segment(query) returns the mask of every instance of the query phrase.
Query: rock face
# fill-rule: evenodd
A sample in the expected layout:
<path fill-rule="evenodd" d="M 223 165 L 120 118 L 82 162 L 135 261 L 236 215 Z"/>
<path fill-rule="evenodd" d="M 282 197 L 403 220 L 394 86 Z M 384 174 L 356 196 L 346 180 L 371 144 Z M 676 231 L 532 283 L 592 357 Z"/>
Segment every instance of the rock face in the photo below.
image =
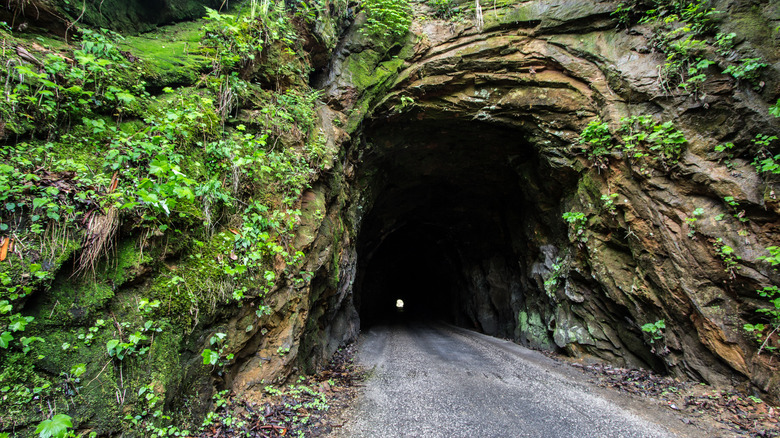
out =
<path fill-rule="evenodd" d="M 433 20 L 415 22 L 412 37 L 402 49 L 385 51 L 352 30 L 334 55 L 329 76 L 322 81 L 334 108 L 352 111 L 345 129 L 353 131 L 348 153 L 349 212 L 356 271 L 340 282 L 342 288 L 353 285 L 354 303 L 364 326 L 387 316 L 398 297 L 405 300 L 412 313 L 438 317 L 537 348 L 563 350 L 575 356 L 590 355 L 626 366 L 642 366 L 718 384 L 738 377 L 776 396 L 780 390 L 777 369 L 742 325 L 759 321 L 757 289 L 777 283 L 778 274 L 760 259 L 778 240 L 778 205 L 775 182 L 749 164 L 757 152 L 751 141 L 758 133 L 777 134 L 778 122 L 766 110 L 777 97 L 777 38 L 764 45 L 748 30 L 743 30 L 739 51 L 763 56 L 770 65 L 759 90 L 712 70 L 699 92 L 687 93 L 658 81 L 666 56 L 651 49 L 651 27 L 616 28 L 613 2 L 531 1 L 484 11 L 484 29 Z M 650 114 L 658 123 L 672 121 L 687 139 L 678 160 L 633 156 L 633 152 L 613 150 L 597 163 L 578 139 L 589 122 L 601 119 L 617 134 L 623 118 Z M 739 34 L 738 20 L 752 20 L 756 27 L 780 19 L 775 9 L 748 7 L 738 2 L 721 2 L 715 6 L 727 13 L 721 25 Z M 712 150 L 723 142 L 733 142 L 740 151 L 727 164 Z M 662 338 L 654 339 L 641 326 L 663 320 Z M 740 258 L 735 265 L 723 251 L 724 245 Z M 568 212 L 581 213 L 580 219 L 561 219 Z M 316 329 L 309 337 L 324 336 Z"/>

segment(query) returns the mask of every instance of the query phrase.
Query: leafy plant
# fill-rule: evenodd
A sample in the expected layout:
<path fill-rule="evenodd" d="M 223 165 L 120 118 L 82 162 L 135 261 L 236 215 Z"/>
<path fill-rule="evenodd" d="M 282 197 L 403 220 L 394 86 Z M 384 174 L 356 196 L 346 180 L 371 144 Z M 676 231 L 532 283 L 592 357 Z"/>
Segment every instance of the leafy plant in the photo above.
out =
<path fill-rule="evenodd" d="M 580 135 L 579 144 L 584 144 L 588 145 L 588 158 L 594 161 L 597 166 L 602 168 L 606 167 L 607 162 L 606 157 L 615 146 L 614 140 L 610 131 L 608 124 L 598 119 L 590 122 Z"/>
<path fill-rule="evenodd" d="M 688 237 L 694 237 L 696 229 L 695 223 L 697 222 L 700 217 L 704 212 L 703 208 L 698 207 L 691 213 L 693 214 L 685 219 L 688 224 L 689 229 L 688 233 Z"/>
<path fill-rule="evenodd" d="M 686 79 L 678 85 L 686 91 L 696 91 L 706 79 L 705 70 L 716 62 L 707 59 L 697 58 L 695 62 L 689 65 Z"/>
<path fill-rule="evenodd" d="M 450 19 L 456 16 L 460 13 L 460 9 L 454 0 L 427 0 L 426 3 L 433 9 L 433 13 L 434 17 L 444 19 Z"/>
<path fill-rule="evenodd" d="M 757 172 L 766 175 L 776 175 L 780 174 L 780 154 L 774 154 L 771 152 L 770 145 L 779 137 L 763 134 L 757 134 L 755 138 L 752 141 L 758 149 L 756 156 L 752 164 L 756 167 Z"/>
<path fill-rule="evenodd" d="M 584 213 L 575 211 L 563 213 L 562 217 L 573 229 L 575 238 L 580 242 L 584 243 L 588 240 L 585 234 L 585 225 L 587 218 Z"/>
<path fill-rule="evenodd" d="M 750 220 L 746 216 L 746 211 L 740 208 L 739 202 L 737 202 L 733 196 L 728 196 L 723 199 L 729 207 L 733 210 L 732 216 L 738 220 L 739 222 L 744 223 L 748 222 Z"/>
<path fill-rule="evenodd" d="M 729 66 L 722 72 L 725 74 L 729 74 L 739 80 L 743 80 L 751 83 L 754 87 L 758 85 L 758 81 L 762 70 L 768 66 L 761 58 L 745 58 L 740 59 L 739 64 Z"/>
<path fill-rule="evenodd" d="M 602 194 L 600 198 L 603 204 L 604 208 L 612 214 L 616 214 L 616 206 L 614 202 L 619 196 L 617 193 L 612 193 L 610 194 Z"/>
<path fill-rule="evenodd" d="M 128 336 L 128 342 L 123 342 L 118 339 L 112 339 L 107 342 L 106 347 L 108 353 L 110 357 L 115 358 L 121 361 L 127 356 L 134 355 L 134 354 L 140 356 L 144 354 L 148 351 L 148 346 L 144 347 L 140 347 L 141 344 L 149 338 L 138 331 L 136 331 Z"/>
<path fill-rule="evenodd" d="M 666 34 L 660 44 L 667 56 L 666 61 L 661 71 L 664 81 L 676 84 L 687 90 L 696 87 L 707 78 L 702 72 L 713 63 L 701 57 L 706 51 L 707 46 L 705 41 L 697 38 L 696 34 L 690 26 L 683 26 Z M 685 38 L 681 38 L 678 34 L 686 34 Z"/>
<path fill-rule="evenodd" d="M 644 324 L 641 328 L 642 331 L 649 334 L 650 338 L 650 343 L 652 344 L 664 338 L 663 330 L 666 328 L 664 319 L 656 321 L 652 323 L 648 323 Z"/>
<path fill-rule="evenodd" d="M 203 41 L 205 47 L 213 49 L 215 70 L 219 73 L 225 72 L 246 67 L 254 61 L 264 46 L 266 34 L 263 20 L 258 20 L 252 16 L 238 17 L 227 14 L 221 14 L 217 11 L 206 7 L 207 14 L 205 18 L 210 22 L 205 29 L 205 35 Z"/>
<path fill-rule="evenodd" d="M 63 414 L 56 414 L 51 419 L 42 421 L 36 428 L 35 433 L 38 433 L 40 438 L 61 438 L 65 437 L 69 429 L 73 427 L 72 420 L 70 416 Z"/>
<path fill-rule="evenodd" d="M 550 274 L 548 278 L 544 281 L 544 287 L 548 295 L 552 295 L 559 283 L 561 275 L 563 275 L 564 270 L 565 266 L 564 261 L 559 257 L 552 265 Z"/>
<path fill-rule="evenodd" d="M 722 238 L 717 238 L 713 245 L 718 255 L 726 265 L 725 271 L 729 274 L 732 279 L 736 278 L 735 272 L 742 268 L 737 264 L 741 259 L 741 257 L 735 254 L 733 248 L 725 244 Z"/>
<path fill-rule="evenodd" d="M 225 333 L 218 332 L 211 336 L 209 340 L 210 345 L 219 350 L 214 350 L 207 348 L 202 352 L 203 365 L 221 366 L 225 365 L 234 358 L 234 354 L 228 354 L 223 357 L 226 345 L 224 343 L 226 337 Z"/>
<path fill-rule="evenodd" d="M 676 163 L 681 155 L 683 146 L 688 142 L 683 133 L 675 128 L 672 122 L 655 123 L 649 115 L 627 117 L 621 119 L 621 128 L 623 144 L 622 149 L 636 158 L 641 158 L 649 156 L 664 163 Z"/>
<path fill-rule="evenodd" d="M 768 263 L 775 271 L 780 264 L 780 246 L 770 246 L 765 249 L 771 254 L 768 256 L 762 256 L 758 257 L 758 260 L 764 261 Z"/>
<path fill-rule="evenodd" d="M 408 0 L 365 0 L 362 4 L 366 12 L 367 19 L 366 24 L 362 32 L 367 35 L 372 36 L 388 36 L 394 39 L 405 36 L 408 32 L 411 21 L 411 7 Z"/>
<path fill-rule="evenodd" d="M 733 150 L 735 146 L 734 143 L 728 142 L 723 144 L 718 145 L 714 148 L 715 152 L 719 152 L 720 154 L 719 161 L 725 158 L 725 163 L 727 167 L 732 168 L 734 165 L 732 161 L 734 157 Z"/>
<path fill-rule="evenodd" d="M 766 319 L 766 323 L 746 324 L 743 327 L 747 332 L 752 334 L 757 342 L 760 344 L 757 354 L 761 354 L 763 350 L 777 352 L 780 347 L 780 342 L 770 343 L 773 338 L 780 330 L 780 287 L 774 285 L 770 285 L 756 291 L 759 296 L 766 299 L 769 303 L 771 307 L 757 309 L 756 312 L 763 315 Z M 767 263 L 776 272 L 780 263 L 780 247 L 776 246 L 771 246 L 766 248 L 770 255 L 757 258 Z"/>
<path fill-rule="evenodd" d="M 774 105 L 770 106 L 769 111 L 769 113 L 775 117 L 780 117 L 780 99 L 778 99 L 778 100 Z"/>
<path fill-rule="evenodd" d="M 767 324 L 760 323 L 756 324 L 745 324 L 744 328 L 747 332 L 752 333 L 760 344 L 757 354 L 760 354 L 765 349 L 773 352 L 778 350 L 778 346 L 770 344 L 770 340 L 780 329 L 780 289 L 776 286 L 767 286 L 760 290 L 757 290 L 758 295 L 768 300 L 772 307 L 757 309 L 756 312 L 765 315 L 768 320 Z"/>
<path fill-rule="evenodd" d="M 728 34 L 721 33 L 717 33 L 715 39 L 715 44 L 719 51 L 721 56 L 728 56 L 731 52 L 734 46 L 734 39 L 737 35 L 733 32 Z"/>

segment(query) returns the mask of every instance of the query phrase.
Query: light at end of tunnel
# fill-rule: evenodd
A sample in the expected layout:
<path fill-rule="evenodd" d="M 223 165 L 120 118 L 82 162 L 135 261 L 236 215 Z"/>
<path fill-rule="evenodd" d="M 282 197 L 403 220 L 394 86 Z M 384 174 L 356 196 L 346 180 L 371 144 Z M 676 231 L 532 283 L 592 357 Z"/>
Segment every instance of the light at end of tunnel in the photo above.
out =
<path fill-rule="evenodd" d="M 404 305 L 404 304 L 403 300 L 399 299 L 396 302 L 396 307 L 399 309 L 403 309 Z"/>

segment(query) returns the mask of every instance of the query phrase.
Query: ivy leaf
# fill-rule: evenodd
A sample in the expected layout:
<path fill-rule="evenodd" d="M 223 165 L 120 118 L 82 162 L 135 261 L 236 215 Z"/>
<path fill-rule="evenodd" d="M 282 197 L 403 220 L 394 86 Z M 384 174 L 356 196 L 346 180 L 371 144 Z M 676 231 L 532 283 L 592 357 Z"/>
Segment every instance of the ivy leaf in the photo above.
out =
<path fill-rule="evenodd" d="M 219 354 L 216 352 L 209 349 L 205 349 L 202 353 L 203 360 L 203 364 L 208 365 L 212 365 L 216 364 L 219 359 Z"/>
<path fill-rule="evenodd" d="M 137 344 L 142 341 L 146 339 L 147 337 L 143 335 L 139 332 L 135 332 L 129 336 L 130 343 L 135 344 Z"/>
<path fill-rule="evenodd" d="M 127 104 L 132 102 L 136 100 L 135 96 L 129 93 L 125 92 L 118 92 L 120 93 L 116 93 L 116 97 L 123 102 Z"/>
<path fill-rule="evenodd" d="M 158 176 L 163 176 L 169 171 L 170 167 L 167 161 L 163 161 L 158 159 L 156 159 L 150 163 L 149 170 L 151 174 Z"/>
<path fill-rule="evenodd" d="M 11 317 L 11 321 L 8 327 L 12 332 L 17 332 L 25 330 L 27 324 L 32 321 L 33 317 L 23 317 L 17 314 Z"/>
<path fill-rule="evenodd" d="M 173 189 L 174 194 L 179 198 L 182 199 L 186 199 L 191 201 L 194 200 L 194 195 L 192 191 L 189 187 L 185 187 L 177 186 Z"/>
<path fill-rule="evenodd" d="M 71 370 L 71 374 L 72 376 L 77 378 L 84 374 L 86 371 L 86 364 L 82 363 L 80 363 L 73 366 L 72 366 Z"/>
<path fill-rule="evenodd" d="M 48 203 L 48 198 L 34 198 L 33 201 L 33 209 L 36 209 L 41 207 Z"/>
<path fill-rule="evenodd" d="M 70 416 L 63 414 L 57 414 L 50 420 L 45 420 L 38 425 L 35 432 L 38 433 L 40 438 L 62 438 L 67 434 L 67 429 L 73 427 Z"/>
<path fill-rule="evenodd" d="M 2 332 L 2 334 L 0 334 L 0 348 L 7 349 L 9 345 L 10 341 L 12 341 L 13 337 L 10 332 L 5 331 L 7 332 Z"/>
<path fill-rule="evenodd" d="M 780 117 L 780 99 L 778 99 L 777 103 L 769 108 L 769 112 L 771 116 L 772 115 L 776 117 Z"/>
<path fill-rule="evenodd" d="M 113 357 L 116 352 L 116 348 L 120 341 L 116 339 L 111 339 L 113 340 L 108 341 L 106 345 L 109 356 Z"/>

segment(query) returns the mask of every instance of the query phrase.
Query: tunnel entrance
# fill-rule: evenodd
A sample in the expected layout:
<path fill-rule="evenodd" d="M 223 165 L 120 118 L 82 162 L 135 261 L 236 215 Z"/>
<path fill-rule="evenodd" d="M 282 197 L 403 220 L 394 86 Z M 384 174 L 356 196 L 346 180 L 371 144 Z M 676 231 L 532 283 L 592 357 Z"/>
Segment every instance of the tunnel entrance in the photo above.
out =
<path fill-rule="evenodd" d="M 471 119 L 467 121 L 406 120 L 402 123 L 374 123 L 366 129 L 359 181 L 365 197 L 365 214 L 357 241 L 358 267 L 354 290 L 362 328 L 391 321 L 441 320 L 496 336 L 518 339 L 518 313 L 526 307 L 548 308 L 547 299 L 531 272 L 531 266 L 546 257 L 539 247 L 540 243 L 566 238 L 566 229 L 560 221 L 560 203 L 569 175 L 556 174 L 540 159 L 538 152 L 521 131 Z M 401 312 L 395 305 L 399 298 L 406 304 Z"/>

